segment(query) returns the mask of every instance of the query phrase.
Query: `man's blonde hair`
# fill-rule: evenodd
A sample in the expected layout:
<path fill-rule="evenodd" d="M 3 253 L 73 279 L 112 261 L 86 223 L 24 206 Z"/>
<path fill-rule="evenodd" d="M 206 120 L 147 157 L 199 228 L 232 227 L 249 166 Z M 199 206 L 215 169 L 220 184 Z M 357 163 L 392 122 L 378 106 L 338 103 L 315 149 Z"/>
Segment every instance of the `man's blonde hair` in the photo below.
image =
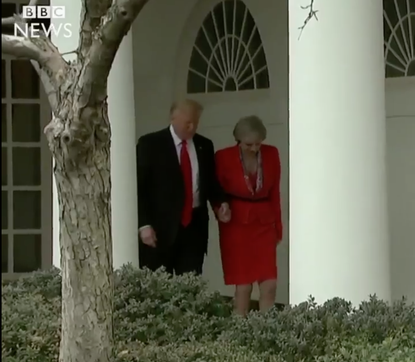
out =
<path fill-rule="evenodd" d="M 170 108 L 170 115 L 171 115 L 178 109 L 183 109 L 190 108 L 194 110 L 200 114 L 203 112 L 203 106 L 198 102 L 194 100 L 190 99 L 184 99 L 177 101 L 173 102 Z"/>

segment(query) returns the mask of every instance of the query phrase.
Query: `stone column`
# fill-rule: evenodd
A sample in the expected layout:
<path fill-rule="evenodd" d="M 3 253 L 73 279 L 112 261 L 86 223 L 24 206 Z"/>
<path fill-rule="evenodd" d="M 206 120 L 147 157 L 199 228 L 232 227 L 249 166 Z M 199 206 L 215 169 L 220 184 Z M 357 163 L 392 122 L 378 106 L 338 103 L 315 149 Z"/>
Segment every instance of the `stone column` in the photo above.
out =
<path fill-rule="evenodd" d="M 389 239 L 387 221 L 385 147 L 385 89 L 383 47 L 383 8 L 381 0 L 366 1 L 356 0 L 339 1 L 321 0 L 314 4 L 319 20 L 311 19 L 299 39 L 300 29 L 309 11 L 303 10 L 297 0 L 289 0 L 289 48 L 290 86 L 289 90 L 290 204 L 290 304 L 296 304 L 306 300 L 312 294 L 319 303 L 334 297 L 342 297 L 356 304 L 376 293 L 381 298 L 390 300 Z"/>

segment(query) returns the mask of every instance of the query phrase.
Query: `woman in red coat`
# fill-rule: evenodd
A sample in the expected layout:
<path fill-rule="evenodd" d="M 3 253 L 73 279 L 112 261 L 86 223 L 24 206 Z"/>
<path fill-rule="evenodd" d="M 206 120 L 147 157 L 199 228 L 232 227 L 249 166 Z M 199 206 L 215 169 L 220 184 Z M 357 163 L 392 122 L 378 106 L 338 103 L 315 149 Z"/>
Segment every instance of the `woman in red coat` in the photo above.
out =
<path fill-rule="evenodd" d="M 235 285 L 235 309 L 238 314 L 245 315 L 249 310 L 250 300 L 254 282 L 259 284 L 260 296 L 259 305 L 261 311 L 266 311 L 275 304 L 277 274 L 276 253 L 277 244 L 282 240 L 282 226 L 280 192 L 281 167 L 278 149 L 273 146 L 262 144 L 266 137 L 266 129 L 261 120 L 255 116 L 243 118 L 234 127 L 234 135 L 237 145 L 220 150 L 216 154 L 216 163 L 218 178 L 230 201 L 231 219 L 228 223 L 219 222 L 220 243 L 223 272 L 226 285 Z"/>

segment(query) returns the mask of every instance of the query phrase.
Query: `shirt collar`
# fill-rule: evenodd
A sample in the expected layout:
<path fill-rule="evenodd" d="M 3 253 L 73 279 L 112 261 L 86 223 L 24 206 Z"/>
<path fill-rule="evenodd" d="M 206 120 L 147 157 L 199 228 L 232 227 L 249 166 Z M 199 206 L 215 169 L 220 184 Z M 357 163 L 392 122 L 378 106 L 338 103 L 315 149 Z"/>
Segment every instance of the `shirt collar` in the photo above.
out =
<path fill-rule="evenodd" d="M 180 145 L 182 141 L 177 135 L 174 130 L 173 126 L 171 124 L 169 128 L 170 130 L 170 132 L 172 136 L 175 146 L 179 146 Z"/>

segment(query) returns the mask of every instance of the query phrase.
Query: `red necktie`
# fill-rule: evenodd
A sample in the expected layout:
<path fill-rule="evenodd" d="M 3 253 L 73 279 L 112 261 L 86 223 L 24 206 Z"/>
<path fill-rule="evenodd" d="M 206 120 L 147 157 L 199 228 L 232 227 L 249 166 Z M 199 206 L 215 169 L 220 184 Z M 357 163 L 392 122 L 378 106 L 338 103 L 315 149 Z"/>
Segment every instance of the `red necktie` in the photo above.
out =
<path fill-rule="evenodd" d="M 193 206 L 193 198 L 192 175 L 192 169 L 186 141 L 182 141 L 182 144 L 180 156 L 180 163 L 183 176 L 185 193 L 184 207 L 183 208 L 181 221 L 183 226 L 187 227 L 186 226 L 190 224 L 192 218 Z"/>

